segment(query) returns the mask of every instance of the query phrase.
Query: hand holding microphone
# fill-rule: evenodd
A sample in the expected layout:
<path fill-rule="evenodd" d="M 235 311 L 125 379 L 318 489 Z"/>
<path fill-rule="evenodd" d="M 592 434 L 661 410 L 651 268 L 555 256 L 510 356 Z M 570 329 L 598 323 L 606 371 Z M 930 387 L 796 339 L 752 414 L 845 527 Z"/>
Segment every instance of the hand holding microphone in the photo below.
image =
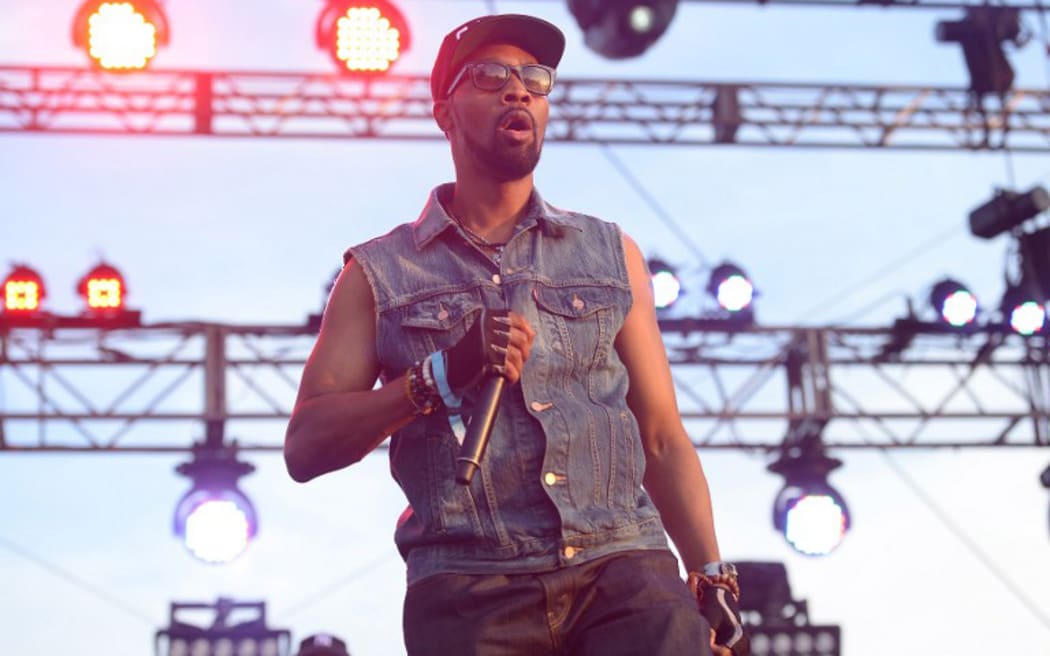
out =
<path fill-rule="evenodd" d="M 472 414 L 457 462 L 457 483 L 469 484 L 480 462 L 493 426 L 505 383 L 516 383 L 520 378 L 522 369 L 528 356 L 535 333 L 523 316 L 507 310 L 490 310 L 486 308 L 459 342 L 445 353 L 449 384 L 454 394 L 460 397 L 480 382 L 482 387 Z"/>

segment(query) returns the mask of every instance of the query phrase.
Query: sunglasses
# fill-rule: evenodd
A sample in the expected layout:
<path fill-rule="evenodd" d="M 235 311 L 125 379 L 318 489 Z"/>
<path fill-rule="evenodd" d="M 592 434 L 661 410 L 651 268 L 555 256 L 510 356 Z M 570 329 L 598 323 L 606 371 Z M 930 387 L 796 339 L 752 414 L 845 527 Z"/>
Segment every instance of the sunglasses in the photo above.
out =
<path fill-rule="evenodd" d="M 468 73 L 474 86 L 478 89 L 486 91 L 497 91 L 503 88 L 510 80 L 512 73 L 516 73 L 526 90 L 535 95 L 547 96 L 553 89 L 555 78 L 555 69 L 541 64 L 526 64 L 517 66 L 496 62 L 474 62 L 464 65 L 450 84 L 446 93 L 446 97 L 450 96 L 456 87 Z"/>

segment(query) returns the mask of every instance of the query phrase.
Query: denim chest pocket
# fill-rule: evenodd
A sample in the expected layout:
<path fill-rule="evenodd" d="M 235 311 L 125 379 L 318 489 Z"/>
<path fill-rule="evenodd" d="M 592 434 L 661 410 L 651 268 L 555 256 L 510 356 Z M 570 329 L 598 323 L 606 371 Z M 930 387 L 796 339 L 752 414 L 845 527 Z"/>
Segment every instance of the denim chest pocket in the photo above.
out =
<path fill-rule="evenodd" d="M 577 364 L 588 366 L 605 359 L 622 324 L 625 310 L 629 303 L 629 292 L 618 287 L 601 285 L 556 287 L 539 284 L 533 289 L 533 296 L 540 310 L 540 319 L 552 351 L 559 353 Z"/>
<path fill-rule="evenodd" d="M 480 297 L 474 293 L 467 292 L 431 297 L 404 307 L 400 311 L 400 325 L 399 338 L 408 343 L 401 345 L 409 347 L 416 361 L 435 351 L 449 348 L 458 342 L 477 318 L 483 307 Z"/>

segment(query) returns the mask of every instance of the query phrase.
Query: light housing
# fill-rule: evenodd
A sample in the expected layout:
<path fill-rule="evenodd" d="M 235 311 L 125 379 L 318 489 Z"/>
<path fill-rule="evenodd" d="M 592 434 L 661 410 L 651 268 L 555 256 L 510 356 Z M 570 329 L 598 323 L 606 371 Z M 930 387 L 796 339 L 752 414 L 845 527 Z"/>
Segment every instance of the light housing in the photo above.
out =
<path fill-rule="evenodd" d="M 976 297 L 966 286 L 954 279 L 947 278 L 940 281 L 933 286 L 930 293 L 930 303 L 937 315 L 939 320 L 955 328 L 961 328 L 972 324 L 977 316 L 979 305 Z"/>
<path fill-rule="evenodd" d="M 25 264 L 15 264 L 5 279 L 3 285 L 3 313 L 12 316 L 33 316 L 41 313 L 41 305 L 46 295 L 46 290 L 42 276 L 35 270 Z"/>
<path fill-rule="evenodd" d="M 774 503 L 773 516 L 774 527 L 783 534 L 791 547 L 800 553 L 811 556 L 826 556 L 838 547 L 849 529 L 851 520 L 848 508 L 842 495 L 826 481 L 828 474 L 843 463 L 839 460 L 825 455 L 817 440 L 805 446 L 786 448 L 778 460 L 768 466 L 769 470 L 784 476 L 785 482 Z"/>
<path fill-rule="evenodd" d="M 673 306 L 680 296 L 682 291 L 682 285 L 674 268 L 664 260 L 657 258 L 648 260 L 648 266 L 655 307 L 659 310 L 665 310 Z"/>
<path fill-rule="evenodd" d="M 936 39 L 941 42 L 956 42 L 961 45 L 970 78 L 970 90 L 979 96 L 991 93 L 1004 94 L 1013 86 L 1014 72 L 1002 48 L 1002 42 L 1012 41 L 1017 45 L 1021 45 L 1020 9 L 1012 7 L 983 6 L 966 8 L 964 18 L 956 21 L 940 21 L 936 27 Z"/>
<path fill-rule="evenodd" d="M 383 0 L 329 0 L 317 20 L 315 39 L 318 47 L 327 51 L 341 72 L 362 75 L 384 75 L 410 46 L 410 34 L 407 23 L 398 9 L 393 5 Z"/>
<path fill-rule="evenodd" d="M 1043 186 L 1037 186 L 1024 193 L 1003 189 L 997 189 L 992 199 L 971 211 L 969 215 L 969 225 L 972 234 L 980 238 L 989 239 L 1011 230 L 1050 207 L 1050 194 Z"/>
<path fill-rule="evenodd" d="M 750 311 L 755 293 L 754 285 L 748 275 L 738 266 L 729 262 L 724 262 L 712 269 L 706 289 L 718 303 L 721 308 L 730 313 L 740 313 Z"/>
<path fill-rule="evenodd" d="M 96 68 L 109 71 L 131 71 L 145 69 L 156 54 L 158 47 L 168 45 L 169 33 L 167 18 L 157 3 L 152 0 L 86 0 L 79 8 L 74 19 L 72 34 L 74 44 L 85 51 Z"/>
<path fill-rule="evenodd" d="M 585 43 L 590 49 L 606 58 L 623 59 L 641 55 L 664 34 L 675 16 L 678 0 L 568 0 L 569 9 L 584 34 Z"/>
<path fill-rule="evenodd" d="M 1045 227 L 1021 235 L 1018 240 L 1018 251 L 1020 255 L 1020 266 L 1026 286 L 1035 294 L 1037 299 L 1044 302 L 1050 301 L 1050 227 Z M 1049 198 L 1047 205 L 1050 206 Z"/>
<path fill-rule="evenodd" d="M 254 465 L 237 460 L 235 447 L 196 446 L 193 451 L 193 460 L 176 466 L 176 472 L 191 479 L 193 486 L 178 502 L 174 517 L 174 532 L 193 556 L 207 563 L 221 564 L 230 562 L 242 554 L 258 531 L 258 519 L 254 507 L 248 498 L 237 486 L 238 479 L 254 471 Z"/>

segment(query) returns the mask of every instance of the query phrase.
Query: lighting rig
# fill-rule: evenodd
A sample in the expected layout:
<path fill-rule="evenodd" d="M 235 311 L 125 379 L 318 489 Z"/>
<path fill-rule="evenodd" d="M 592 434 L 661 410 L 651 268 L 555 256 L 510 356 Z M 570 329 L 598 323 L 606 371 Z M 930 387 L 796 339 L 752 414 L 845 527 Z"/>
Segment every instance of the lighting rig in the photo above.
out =
<path fill-rule="evenodd" d="M 127 308 L 125 302 L 127 292 L 124 277 L 114 266 L 101 261 L 80 279 L 75 288 L 83 303 L 83 309 L 79 315 L 57 315 L 47 311 L 44 304 L 47 293 L 43 277 L 38 271 L 25 264 L 14 264 L 2 284 L 3 304 L 0 308 L 0 333 L 15 328 L 91 328 L 110 329 L 133 328 L 141 325 L 141 312 Z"/>
<path fill-rule="evenodd" d="M 753 303 L 757 293 L 750 277 L 741 267 L 731 262 L 725 261 L 707 271 L 699 271 L 700 276 L 707 275 L 707 281 L 703 288 L 707 295 L 702 297 L 694 297 L 701 305 L 698 314 L 694 308 L 683 308 L 682 299 L 690 295 L 690 288 L 700 287 L 695 280 L 697 272 L 683 270 L 660 258 L 652 258 L 647 261 L 656 309 L 660 318 L 672 318 L 676 316 L 698 317 L 701 322 L 711 321 L 724 326 L 745 327 L 754 324 L 755 319 Z"/>
<path fill-rule="evenodd" d="M 258 532 L 258 516 L 251 501 L 238 487 L 237 480 L 255 470 L 254 465 L 238 460 L 236 446 L 210 440 L 194 446 L 192 460 L 176 466 L 176 472 L 192 480 L 192 487 L 178 502 L 174 516 L 174 532 L 193 556 L 204 562 L 215 564 L 229 563 L 241 555 Z"/>
<path fill-rule="evenodd" d="M 748 628 L 752 656 L 838 656 L 841 652 L 841 628 L 835 625 L 815 625 L 810 623 L 807 601 L 794 599 L 788 579 L 785 564 L 778 562 L 736 561 L 738 577 L 742 590 L 748 591 L 740 598 L 740 609 L 743 622 Z"/>
<path fill-rule="evenodd" d="M 215 603 L 187 602 L 174 602 L 170 604 L 169 626 L 157 631 L 155 635 L 155 656 L 195 655 L 207 656 L 216 655 L 289 656 L 291 648 L 291 631 L 284 629 L 274 629 L 267 625 L 265 602 L 244 602 L 220 597 Z"/>

